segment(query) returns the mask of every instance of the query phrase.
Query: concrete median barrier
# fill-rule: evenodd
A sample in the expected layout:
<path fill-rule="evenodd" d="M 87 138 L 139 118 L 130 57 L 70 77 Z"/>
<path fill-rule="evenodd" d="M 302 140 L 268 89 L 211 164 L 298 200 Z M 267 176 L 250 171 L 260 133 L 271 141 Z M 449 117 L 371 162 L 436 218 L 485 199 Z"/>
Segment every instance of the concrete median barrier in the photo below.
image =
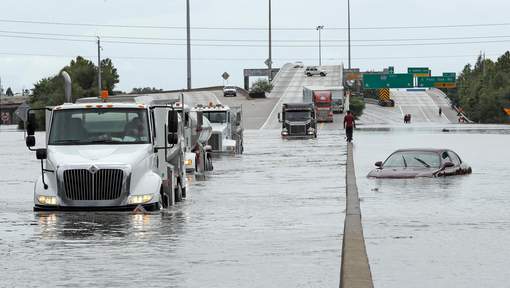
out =
<path fill-rule="evenodd" d="M 340 288 L 373 288 L 373 282 L 364 240 L 361 216 L 360 204 L 356 180 L 354 165 L 352 143 L 348 143 L 347 156 L 346 183 L 346 213 L 344 227 L 344 231 L 342 251 L 342 257 L 340 283 Z"/>

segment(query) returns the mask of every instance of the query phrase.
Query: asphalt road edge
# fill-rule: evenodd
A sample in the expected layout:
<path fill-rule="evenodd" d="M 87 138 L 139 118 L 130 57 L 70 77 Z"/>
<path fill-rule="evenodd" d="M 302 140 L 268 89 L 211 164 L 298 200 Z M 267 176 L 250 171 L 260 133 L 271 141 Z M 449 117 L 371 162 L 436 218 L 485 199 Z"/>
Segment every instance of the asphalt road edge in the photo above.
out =
<path fill-rule="evenodd" d="M 342 248 L 341 268 L 340 277 L 340 288 L 373 288 L 373 282 L 364 239 L 361 217 L 360 203 L 356 181 L 353 154 L 353 144 L 348 142 L 347 153 L 346 182 L 346 210 Z"/>

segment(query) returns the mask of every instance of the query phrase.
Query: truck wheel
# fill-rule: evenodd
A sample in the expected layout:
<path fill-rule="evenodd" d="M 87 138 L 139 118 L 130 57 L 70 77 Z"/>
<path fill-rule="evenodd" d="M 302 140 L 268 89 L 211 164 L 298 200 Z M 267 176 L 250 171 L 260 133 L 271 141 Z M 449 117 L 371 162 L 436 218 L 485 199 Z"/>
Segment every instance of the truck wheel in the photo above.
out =
<path fill-rule="evenodd" d="M 322 77 L 325 77 L 326 76 L 325 73 L 320 73 L 321 78 Z"/>
<path fill-rule="evenodd" d="M 168 196 L 164 191 L 163 187 L 161 187 L 160 195 L 161 197 L 160 199 L 161 205 L 163 208 L 167 208 L 171 205 L 169 205 L 169 200 Z"/>
<path fill-rule="evenodd" d="M 187 196 L 186 192 L 186 188 L 182 188 L 182 198 L 186 198 Z"/>
<path fill-rule="evenodd" d="M 179 182 L 176 188 L 174 194 L 175 192 L 175 202 L 178 203 L 176 202 L 181 202 L 183 197 L 182 188 L 181 184 Z"/>

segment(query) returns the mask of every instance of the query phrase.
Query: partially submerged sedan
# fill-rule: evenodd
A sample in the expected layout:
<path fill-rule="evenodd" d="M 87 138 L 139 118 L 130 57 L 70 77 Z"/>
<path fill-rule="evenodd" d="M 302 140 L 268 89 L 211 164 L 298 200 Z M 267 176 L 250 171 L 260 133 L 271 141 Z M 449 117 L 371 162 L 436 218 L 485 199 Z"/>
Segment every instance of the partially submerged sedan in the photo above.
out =
<path fill-rule="evenodd" d="M 377 167 L 368 174 L 368 177 L 379 178 L 405 178 L 428 177 L 436 177 L 457 175 L 470 174 L 472 171 L 471 167 L 462 161 L 460 157 L 453 151 L 446 149 L 404 149 L 396 151 L 388 157 L 384 163 L 380 161 L 375 163 Z"/>

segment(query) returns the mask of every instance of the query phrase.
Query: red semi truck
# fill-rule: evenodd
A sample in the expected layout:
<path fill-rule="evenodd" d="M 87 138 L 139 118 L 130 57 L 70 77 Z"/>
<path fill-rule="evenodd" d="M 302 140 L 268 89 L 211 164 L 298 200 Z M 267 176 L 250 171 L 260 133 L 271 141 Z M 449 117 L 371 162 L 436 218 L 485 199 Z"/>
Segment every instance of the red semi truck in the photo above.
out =
<path fill-rule="evenodd" d="M 332 93 L 329 91 L 314 91 L 313 96 L 313 101 L 315 109 L 317 120 L 319 122 L 333 122 L 333 116 Z"/>

